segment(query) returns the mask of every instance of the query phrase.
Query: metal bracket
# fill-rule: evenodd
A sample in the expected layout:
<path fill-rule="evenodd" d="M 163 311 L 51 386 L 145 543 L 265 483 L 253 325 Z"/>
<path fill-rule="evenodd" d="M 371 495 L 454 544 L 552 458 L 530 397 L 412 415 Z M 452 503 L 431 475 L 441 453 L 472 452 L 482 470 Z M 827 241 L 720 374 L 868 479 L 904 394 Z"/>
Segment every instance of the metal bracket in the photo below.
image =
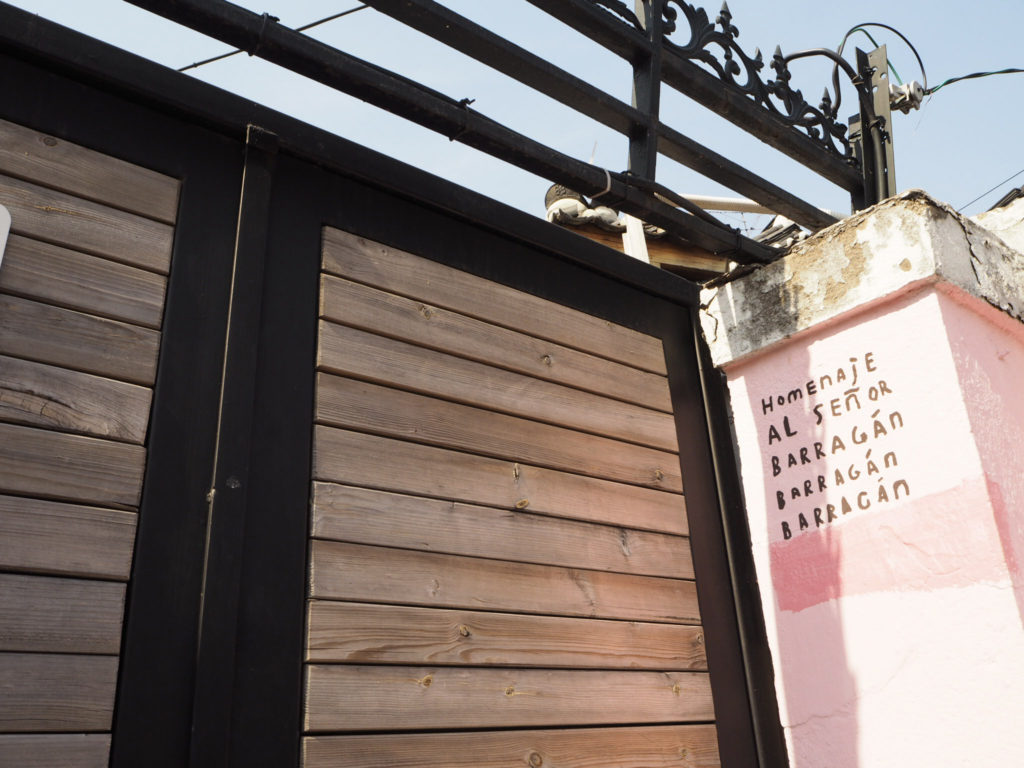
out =
<path fill-rule="evenodd" d="M 861 113 L 850 118 L 850 136 L 855 158 L 860 162 L 864 178 L 863 195 L 854 195 L 853 208 L 858 209 L 870 206 L 896 194 L 896 189 L 888 67 L 885 45 L 869 53 L 856 49 L 857 73 L 866 85 L 870 100 L 870 105 L 862 105 Z M 870 106 L 872 114 L 865 114 L 866 107 Z"/>

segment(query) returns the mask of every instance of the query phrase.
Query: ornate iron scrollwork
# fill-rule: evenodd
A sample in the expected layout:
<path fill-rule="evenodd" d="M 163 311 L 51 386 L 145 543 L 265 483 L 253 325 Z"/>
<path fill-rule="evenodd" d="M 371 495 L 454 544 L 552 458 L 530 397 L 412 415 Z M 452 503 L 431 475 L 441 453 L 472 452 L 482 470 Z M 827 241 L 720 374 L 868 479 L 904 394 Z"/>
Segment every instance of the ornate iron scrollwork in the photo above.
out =
<path fill-rule="evenodd" d="M 688 22 L 691 38 L 683 45 L 667 38 L 663 41 L 683 57 L 706 65 L 728 86 L 753 99 L 794 127 L 802 130 L 813 140 L 827 150 L 853 162 L 853 153 L 845 125 L 837 121 L 832 107 L 833 101 L 827 87 L 818 108 L 809 104 L 800 91 L 792 88 L 788 61 L 777 46 L 769 66 L 775 73 L 775 79 L 764 81 L 760 74 L 764 67 L 764 57 L 757 48 L 752 57 L 745 53 L 736 42 L 740 30 L 732 23 L 732 15 L 725 2 L 715 22 L 711 23 L 706 11 L 681 0 L 666 0 L 666 21 L 676 22 L 677 13 L 669 4 L 677 5 Z M 721 59 L 715 54 L 715 46 L 721 53 Z"/>
<path fill-rule="evenodd" d="M 856 164 L 846 125 L 836 120 L 835 102 L 827 87 L 817 108 L 809 103 L 799 89 L 794 89 L 790 83 L 789 61 L 777 46 L 769 65 L 775 74 L 774 79 L 763 80 L 761 75 L 765 62 L 759 48 L 751 56 L 742 50 L 736 41 L 739 33 L 727 4 L 723 3 L 721 10 L 713 23 L 705 10 L 682 0 L 665 0 L 663 8 L 663 42 L 680 56 L 704 65 L 718 77 L 726 88 L 734 89 L 762 106 L 830 152 Z M 640 32 L 644 29 L 637 17 L 622 0 L 590 0 L 596 4 L 617 15 Z M 689 40 L 683 44 L 668 38 L 677 31 L 680 10 L 689 28 Z"/>

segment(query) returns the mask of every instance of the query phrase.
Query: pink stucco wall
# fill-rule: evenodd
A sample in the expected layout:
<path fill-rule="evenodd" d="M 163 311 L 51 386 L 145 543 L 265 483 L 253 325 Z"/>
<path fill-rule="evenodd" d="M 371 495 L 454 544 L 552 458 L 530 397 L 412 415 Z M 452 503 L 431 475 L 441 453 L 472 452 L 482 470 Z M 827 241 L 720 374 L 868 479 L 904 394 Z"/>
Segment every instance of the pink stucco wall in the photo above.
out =
<path fill-rule="evenodd" d="M 799 768 L 1024 765 L 1024 685 L 1024 599 L 1024 329 L 994 309 L 954 289 L 926 285 L 774 346 L 760 355 L 726 366 L 754 552 L 792 765 Z"/>

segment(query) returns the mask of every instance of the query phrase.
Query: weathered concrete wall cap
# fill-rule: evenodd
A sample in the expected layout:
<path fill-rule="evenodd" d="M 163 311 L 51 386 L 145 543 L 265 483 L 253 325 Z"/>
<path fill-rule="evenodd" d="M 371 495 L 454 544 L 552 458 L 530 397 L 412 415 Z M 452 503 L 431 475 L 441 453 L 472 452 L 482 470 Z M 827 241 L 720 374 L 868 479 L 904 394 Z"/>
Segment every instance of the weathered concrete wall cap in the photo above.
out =
<path fill-rule="evenodd" d="M 838 320 L 883 298 L 929 282 L 947 282 L 1017 318 L 1024 319 L 1024 257 L 988 230 L 919 190 L 911 190 L 843 220 L 797 245 L 786 257 L 726 285 L 702 291 L 701 323 L 715 364 L 723 366 L 762 351 L 805 330 Z"/>
<path fill-rule="evenodd" d="M 989 231 L 997 235 L 1009 246 L 1019 252 L 1024 253 L 1024 198 L 1020 198 L 1010 204 L 1000 208 L 982 213 L 971 219 Z"/>

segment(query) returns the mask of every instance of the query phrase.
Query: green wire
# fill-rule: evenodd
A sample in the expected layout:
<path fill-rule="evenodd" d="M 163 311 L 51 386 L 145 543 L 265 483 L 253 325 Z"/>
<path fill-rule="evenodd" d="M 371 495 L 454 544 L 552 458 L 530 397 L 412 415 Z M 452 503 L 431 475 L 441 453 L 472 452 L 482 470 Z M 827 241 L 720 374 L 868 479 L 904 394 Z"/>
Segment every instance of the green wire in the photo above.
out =
<path fill-rule="evenodd" d="M 1004 70 L 985 72 L 979 72 L 963 76 L 950 78 L 936 86 L 927 90 L 926 94 L 933 94 L 945 86 L 953 83 L 971 79 L 975 79 L 995 75 L 1020 73 L 1024 72 L 1024 69 L 1014 68 L 1009 68 Z"/>
<path fill-rule="evenodd" d="M 857 27 L 850 31 L 852 32 L 860 32 L 866 36 L 876 48 L 880 47 L 879 45 L 868 31 L 861 27 Z M 898 85 L 903 85 L 903 82 L 891 61 L 892 60 L 887 59 L 887 64 L 896 80 Z"/>

